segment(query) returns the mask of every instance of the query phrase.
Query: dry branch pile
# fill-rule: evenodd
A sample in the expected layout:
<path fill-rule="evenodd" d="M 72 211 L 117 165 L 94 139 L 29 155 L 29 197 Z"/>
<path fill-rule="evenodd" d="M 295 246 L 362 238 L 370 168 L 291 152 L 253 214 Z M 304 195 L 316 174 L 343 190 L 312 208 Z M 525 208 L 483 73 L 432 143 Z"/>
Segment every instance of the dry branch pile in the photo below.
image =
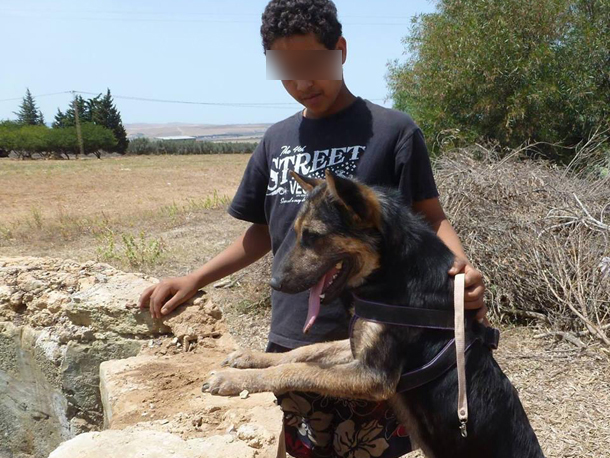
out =
<path fill-rule="evenodd" d="M 499 318 L 538 321 L 548 326 L 553 334 L 565 338 L 578 346 L 584 346 L 583 338 L 593 338 L 610 346 L 610 177 L 598 178 L 573 173 L 568 169 L 529 159 L 521 161 L 515 154 L 499 161 L 488 149 L 479 146 L 466 150 L 460 150 L 443 156 L 436 163 L 436 176 L 445 210 L 465 245 L 469 258 L 484 274 L 488 291 L 488 303 Z"/>

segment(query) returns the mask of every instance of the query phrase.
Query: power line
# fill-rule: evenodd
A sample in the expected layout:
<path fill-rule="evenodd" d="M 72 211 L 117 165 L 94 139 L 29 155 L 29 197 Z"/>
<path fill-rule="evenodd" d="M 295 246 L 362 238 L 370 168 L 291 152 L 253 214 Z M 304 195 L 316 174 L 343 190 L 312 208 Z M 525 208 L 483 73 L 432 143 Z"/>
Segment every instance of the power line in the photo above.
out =
<path fill-rule="evenodd" d="M 54 18 L 59 20 L 78 21 L 125 22 L 158 23 L 188 23 L 251 24 L 260 24 L 260 19 L 254 20 L 247 20 L 247 15 L 241 16 L 245 19 L 222 19 L 192 18 L 190 14 L 186 17 L 181 17 L 173 12 L 174 18 L 171 13 L 167 13 L 165 18 L 145 17 L 121 17 L 119 12 L 117 16 L 112 16 L 113 13 L 100 13 L 84 11 L 80 13 L 70 10 L 66 16 Z M 410 22 L 344 22 L 341 23 L 345 26 L 409 26 Z M 27 18 L 36 17 L 47 17 L 48 12 L 42 11 L 15 11 L 7 13 L 15 17 L 23 17 Z M 354 18 L 371 19 L 386 19 L 399 20 L 403 18 L 399 16 L 395 17 L 383 16 L 353 16 Z M 225 14 L 209 14 L 212 16 L 232 16 Z M 61 15 L 64 11 L 55 11 Z M 96 14 L 106 14 L 106 16 L 100 16 Z"/>
<path fill-rule="evenodd" d="M 132 96 L 116 95 L 111 95 L 115 99 L 119 99 L 158 103 L 181 104 L 206 106 L 225 107 L 248 108 L 261 108 L 284 109 L 300 106 L 300 104 L 293 102 L 208 102 L 181 100 L 161 99 Z M 97 96 L 102 94 L 97 92 L 93 92 L 70 90 L 72 91 L 66 91 L 51 93 L 36 95 L 31 96 L 34 98 L 64 94 L 77 94 Z M 0 102 L 22 100 L 22 96 L 17 98 L 3 99 Z M 387 98 L 374 98 L 368 100 L 375 101 L 385 101 Z"/>
<path fill-rule="evenodd" d="M 112 95 L 113 98 L 118 99 L 138 101 L 158 103 L 181 104 L 206 106 L 223 107 L 250 108 L 263 108 L 280 109 L 293 108 L 299 105 L 297 103 L 263 102 L 205 102 L 197 101 L 175 100 L 161 99 L 132 96 Z M 98 95 L 98 93 L 79 91 L 74 91 L 75 93 L 89 95 Z"/>
<path fill-rule="evenodd" d="M 61 91 L 63 92 L 45 93 L 47 94 L 32 95 L 33 98 L 37 98 L 49 96 L 72 93 L 71 92 L 73 91 Z M 22 97 L 15 97 L 17 98 L 0 99 L 0 102 L 15 101 L 21 100 L 24 98 Z"/>
<path fill-rule="evenodd" d="M 113 95 L 111 96 L 116 99 L 122 99 L 140 101 L 163 103 L 201 105 L 216 106 L 239 107 L 267 107 L 274 108 L 293 107 L 299 105 L 296 103 L 274 102 L 204 102 L 196 101 L 174 100 L 149 98 L 133 96 Z M 96 96 L 102 94 L 98 92 L 79 91 L 71 90 L 44 94 L 32 95 L 33 98 L 37 98 L 55 95 L 70 94 L 74 94 L 91 95 Z M 14 98 L 0 99 L 0 102 L 19 101 L 23 99 L 23 97 L 16 97 Z"/>
<path fill-rule="evenodd" d="M 111 22 L 128 22 L 151 23 L 182 23 L 187 24 L 189 23 L 196 24 L 260 24 L 260 21 L 254 21 L 220 20 L 192 19 L 150 19 L 146 18 L 94 17 L 63 17 L 55 19 L 69 21 L 88 21 Z M 410 23 L 404 22 L 343 22 L 343 26 L 400 26 L 402 27 L 411 25 Z"/>
<path fill-rule="evenodd" d="M 262 12 L 253 13 L 219 12 L 212 12 L 190 11 L 181 13 L 176 11 L 126 10 L 108 10 L 86 9 L 77 10 L 73 9 L 68 11 L 55 8 L 38 8 L 32 9 L 12 8 L 3 8 L 2 11 L 9 14 L 54 13 L 92 14 L 95 15 L 103 14 L 114 15 L 140 15 L 144 16 L 148 15 L 165 16 L 196 16 L 243 17 L 250 17 L 260 19 Z M 339 19 L 351 18 L 362 19 L 391 19 L 396 20 L 405 19 L 409 20 L 413 17 L 409 15 L 339 15 Z"/>

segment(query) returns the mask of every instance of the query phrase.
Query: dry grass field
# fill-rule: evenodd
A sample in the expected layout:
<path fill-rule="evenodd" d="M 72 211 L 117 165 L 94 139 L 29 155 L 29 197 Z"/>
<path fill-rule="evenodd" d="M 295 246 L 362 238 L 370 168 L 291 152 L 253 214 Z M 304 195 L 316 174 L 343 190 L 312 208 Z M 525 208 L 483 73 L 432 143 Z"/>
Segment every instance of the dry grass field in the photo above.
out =
<path fill-rule="evenodd" d="M 208 155 L 202 156 L 147 156 L 95 159 L 34 161 L 0 160 L 0 201 L 2 205 L 0 216 L 0 250 L 7 255 L 27 254 L 104 260 L 126 269 L 147 270 L 161 276 L 179 273 L 183 267 L 199 262 L 232 238 L 244 227 L 225 214 L 226 205 L 237 188 L 249 156 L 243 155 Z"/>
<path fill-rule="evenodd" d="M 64 213 L 87 217 L 105 215 L 115 217 L 128 217 L 175 203 L 179 204 L 210 197 L 216 192 L 220 195 L 231 195 L 235 190 L 248 157 L 244 155 L 210 155 L 206 156 L 149 156 L 109 157 L 102 160 L 92 159 L 71 160 L 23 161 L 4 159 L 0 161 L 0 199 L 3 203 L 3 210 L 0 216 L 0 223 L 5 226 L 32 216 L 32 212 L 39 212 L 44 219 L 58 218 Z"/>
<path fill-rule="evenodd" d="M 101 160 L 47 161 L 21 161 L 0 159 L 0 252 L 4 255 L 49 256 L 81 260 L 98 259 L 126 270 L 140 271 L 159 277 L 183 274 L 202 264 L 231 242 L 247 225 L 226 215 L 226 205 L 236 189 L 248 159 L 246 155 L 208 155 L 105 158 Z M 597 348 L 579 348 L 565 341 L 557 341 L 542 328 L 504 326 L 497 358 L 517 388 L 548 457 L 606 458 L 610 449 L 610 367 L 607 354 Z M 242 344 L 262 349 L 268 329 L 269 314 L 265 299 L 268 291 L 266 284 L 267 260 L 235 275 L 230 288 L 208 288 L 207 292 L 223 307 L 229 328 Z"/>

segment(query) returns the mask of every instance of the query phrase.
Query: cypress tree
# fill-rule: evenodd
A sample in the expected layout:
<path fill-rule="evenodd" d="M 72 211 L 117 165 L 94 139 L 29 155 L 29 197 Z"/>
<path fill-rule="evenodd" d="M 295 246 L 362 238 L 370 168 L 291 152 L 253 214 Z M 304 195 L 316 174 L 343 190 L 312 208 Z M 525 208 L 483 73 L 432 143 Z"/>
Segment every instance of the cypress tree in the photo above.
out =
<path fill-rule="evenodd" d="M 71 102 L 69 107 L 64 114 L 58 108 L 58 112 L 55 118 L 55 125 L 58 127 L 70 127 L 75 126 L 74 102 Z M 81 123 L 88 122 L 92 122 L 92 114 L 89 106 L 89 102 L 84 99 L 80 95 L 76 95 L 76 104 L 78 108 L 79 119 Z"/>
<path fill-rule="evenodd" d="M 123 154 L 127 149 L 129 143 L 125 129 L 122 123 L 121 116 L 115 105 L 109 89 L 108 88 L 106 94 L 102 96 L 102 94 L 87 100 L 78 95 L 76 98 L 76 104 L 78 108 L 79 118 L 81 123 L 92 123 L 109 129 L 113 134 L 117 141 L 112 150 Z M 75 126 L 74 103 L 71 103 L 68 109 L 64 112 L 58 109 L 53 125 L 54 128 L 72 127 Z"/>
<path fill-rule="evenodd" d="M 68 127 L 66 120 L 67 119 L 65 114 L 58 108 L 54 121 L 52 125 L 53 128 L 57 128 Z"/>
<path fill-rule="evenodd" d="M 14 112 L 17 116 L 18 123 L 26 125 L 44 125 L 44 119 L 42 114 L 38 108 L 30 91 L 27 87 L 26 93 L 21 104 L 18 112 Z"/>
<path fill-rule="evenodd" d="M 114 103 L 109 89 L 107 89 L 107 93 L 102 97 L 99 96 L 89 100 L 89 104 L 91 111 L 92 121 L 105 127 L 111 130 L 117 140 L 117 144 L 115 151 L 123 154 L 127 149 L 129 142 L 127 138 L 126 131 L 122 123 L 121 116 Z"/>

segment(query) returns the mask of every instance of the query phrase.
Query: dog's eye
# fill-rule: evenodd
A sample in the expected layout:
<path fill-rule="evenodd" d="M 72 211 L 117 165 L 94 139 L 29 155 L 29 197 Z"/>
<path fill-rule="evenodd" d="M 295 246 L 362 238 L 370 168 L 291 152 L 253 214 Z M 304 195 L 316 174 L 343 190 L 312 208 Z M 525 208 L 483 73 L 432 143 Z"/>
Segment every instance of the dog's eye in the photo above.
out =
<path fill-rule="evenodd" d="M 308 245 L 312 244 L 317 240 L 322 237 L 322 234 L 317 233 L 305 228 L 302 232 L 301 238 L 302 242 L 304 245 Z"/>

